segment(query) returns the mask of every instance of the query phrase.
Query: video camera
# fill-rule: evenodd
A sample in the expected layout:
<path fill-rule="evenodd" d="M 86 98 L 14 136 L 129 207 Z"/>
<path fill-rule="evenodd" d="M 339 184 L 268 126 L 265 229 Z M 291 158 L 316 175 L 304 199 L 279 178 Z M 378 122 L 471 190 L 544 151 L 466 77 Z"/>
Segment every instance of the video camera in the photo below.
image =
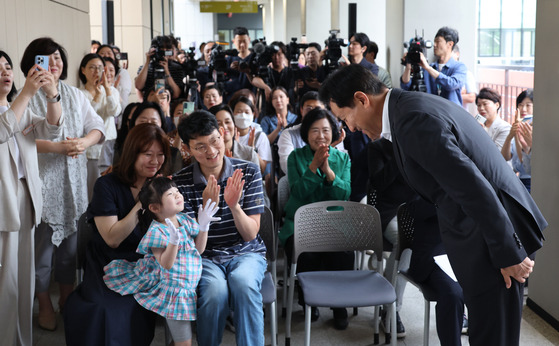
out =
<path fill-rule="evenodd" d="M 211 76 L 215 70 L 217 75 L 214 81 L 217 82 L 222 82 L 227 80 L 226 75 L 230 70 L 227 61 L 226 56 L 237 56 L 239 52 L 235 49 L 224 50 L 219 43 L 216 42 L 211 51 L 210 57 L 209 70 Z"/>
<path fill-rule="evenodd" d="M 280 47 L 276 45 L 267 45 L 264 37 L 261 39 L 255 40 L 252 42 L 254 54 L 252 54 L 250 59 L 246 62 L 242 62 L 240 66 L 241 70 L 249 70 L 252 76 L 259 76 L 264 79 L 268 78 L 267 77 L 267 67 L 272 61 L 272 55 L 280 51 Z"/>
<path fill-rule="evenodd" d="M 301 49 L 306 49 L 308 46 L 308 44 L 301 43 L 297 43 L 297 39 L 296 37 L 292 37 L 290 42 L 287 47 L 287 57 L 289 60 L 289 66 L 293 69 L 298 69 L 299 67 L 299 62 L 298 60 L 301 53 Z"/>
<path fill-rule="evenodd" d="M 423 77 L 423 72 L 420 65 L 421 61 L 420 53 L 426 54 L 426 49 L 432 48 L 432 42 L 428 40 L 424 40 L 422 36 L 418 36 L 417 31 L 416 32 L 415 37 L 410 39 L 409 42 L 404 42 L 404 47 L 408 49 L 408 51 L 405 59 L 402 59 L 402 65 L 411 64 L 411 78 L 412 82 L 410 90 L 417 91 L 426 92 L 426 86 Z"/>
<path fill-rule="evenodd" d="M 168 50 L 165 50 L 162 46 L 161 38 L 157 38 L 152 44 L 151 48 L 154 48 L 154 53 L 151 57 L 151 63 L 155 65 L 159 65 L 159 61 L 160 62 L 166 59 L 164 58 L 166 57 L 174 55 L 172 49 Z"/>
<path fill-rule="evenodd" d="M 326 51 L 325 64 L 328 70 L 333 70 L 338 68 L 339 64 L 338 62 L 342 55 L 341 47 L 347 47 L 347 40 L 336 37 L 339 33 L 339 30 L 333 29 L 329 31 L 330 35 L 325 41 L 325 44 L 328 49 Z"/>

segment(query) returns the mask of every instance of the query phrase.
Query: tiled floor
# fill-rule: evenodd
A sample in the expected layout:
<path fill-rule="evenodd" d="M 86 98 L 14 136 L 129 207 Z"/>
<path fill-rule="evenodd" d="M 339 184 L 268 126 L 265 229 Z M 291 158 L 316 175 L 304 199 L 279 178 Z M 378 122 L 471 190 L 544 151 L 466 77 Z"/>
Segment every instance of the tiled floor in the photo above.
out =
<path fill-rule="evenodd" d="M 373 308 L 361 308 L 357 316 L 351 316 L 350 310 L 350 323 L 347 330 L 341 331 L 334 329 L 332 321 L 332 312 L 326 308 L 320 308 L 320 319 L 312 324 L 311 341 L 312 345 L 373 345 Z M 408 285 L 405 292 L 402 310 L 400 314 L 407 331 L 406 338 L 398 340 L 398 345 L 409 345 L 414 346 L 423 344 L 423 299 L 421 293 L 412 286 Z M 546 346 L 559 345 L 559 333 L 528 308 L 525 306 L 521 330 L 521 345 L 528 346 Z M 62 319 L 59 315 L 59 328 L 54 332 L 49 332 L 39 329 L 35 318 L 34 325 L 34 346 L 46 346 L 65 345 Z M 296 304 L 293 319 L 291 345 L 295 346 L 304 344 L 304 322 L 302 309 Z M 430 345 L 440 345 L 435 328 L 434 305 L 432 305 L 431 311 Z M 151 345 L 164 346 L 164 337 L 163 326 L 159 324 L 156 330 L 156 336 Z M 279 318 L 279 341 L 278 345 L 285 345 L 285 330 L 284 319 Z M 229 331 L 225 331 L 223 345 L 235 345 L 234 334 Z M 271 344 L 268 318 L 266 318 L 266 346 Z M 462 342 L 465 346 L 469 345 L 467 336 L 462 336 Z M 381 330 L 381 342 L 385 340 Z M 281 289 L 277 294 L 281 298 Z"/>

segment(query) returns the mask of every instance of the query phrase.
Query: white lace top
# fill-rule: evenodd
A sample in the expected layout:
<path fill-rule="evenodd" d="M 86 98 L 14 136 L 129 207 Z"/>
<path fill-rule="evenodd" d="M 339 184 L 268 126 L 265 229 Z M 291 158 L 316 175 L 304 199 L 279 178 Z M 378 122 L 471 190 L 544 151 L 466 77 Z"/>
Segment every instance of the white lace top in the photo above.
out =
<path fill-rule="evenodd" d="M 75 159 L 69 156 L 52 153 L 38 154 L 39 174 L 42 181 L 43 203 L 42 221 L 50 225 L 53 230 L 52 243 L 58 246 L 64 238 L 77 231 L 77 220 L 85 211 L 88 204 L 87 181 L 87 160 L 84 154 Z M 78 138 L 83 137 L 93 130 L 98 130 L 105 134 L 102 118 L 97 114 L 83 93 L 78 89 L 59 81 L 58 90 L 61 96 L 62 113 L 64 119 L 62 134 L 52 141 L 56 142 L 69 138 Z M 40 89 L 31 100 L 28 107 L 36 114 L 46 114 L 47 108 L 46 94 Z M 99 141 L 102 143 L 104 137 Z"/>

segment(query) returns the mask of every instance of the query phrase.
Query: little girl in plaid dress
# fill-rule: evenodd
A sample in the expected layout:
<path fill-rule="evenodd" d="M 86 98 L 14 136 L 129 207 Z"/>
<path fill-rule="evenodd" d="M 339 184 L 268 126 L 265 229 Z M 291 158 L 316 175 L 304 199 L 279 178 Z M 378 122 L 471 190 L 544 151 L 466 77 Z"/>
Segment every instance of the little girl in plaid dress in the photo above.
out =
<path fill-rule="evenodd" d="M 198 222 L 182 212 L 184 205 L 183 197 L 172 180 L 165 177 L 158 177 L 146 183 L 139 194 L 142 207 L 138 214 L 140 226 L 147 230 L 138 247 L 137 252 L 145 256 L 136 262 L 129 262 L 125 260 L 114 260 L 105 267 L 104 281 L 110 289 L 122 295 L 133 294 L 137 302 L 145 308 L 165 317 L 175 345 L 191 345 L 191 321 L 196 319 L 196 290 L 202 271 L 201 254 L 205 249 L 210 222 L 221 220 L 213 217 L 218 209 L 215 202 L 208 200 L 205 206 L 199 205 Z"/>

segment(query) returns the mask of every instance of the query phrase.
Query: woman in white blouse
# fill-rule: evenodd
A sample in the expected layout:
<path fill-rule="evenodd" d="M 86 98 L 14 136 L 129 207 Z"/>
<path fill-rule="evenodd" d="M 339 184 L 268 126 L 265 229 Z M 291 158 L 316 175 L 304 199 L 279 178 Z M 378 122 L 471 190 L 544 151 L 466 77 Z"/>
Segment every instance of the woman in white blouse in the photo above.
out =
<path fill-rule="evenodd" d="M 79 71 L 79 77 L 83 85 L 79 88 L 85 95 L 98 115 L 103 119 L 105 130 L 105 140 L 111 140 L 116 138 L 117 134 L 115 119 L 121 112 L 120 97 L 116 88 L 110 86 L 106 69 L 105 62 L 102 57 L 96 54 L 88 54 L 81 60 Z M 91 198 L 96 179 L 101 175 L 98 166 L 98 160 L 101 152 L 102 144 L 96 144 L 86 150 L 88 179 L 87 177 L 88 195 Z"/>
<path fill-rule="evenodd" d="M 59 307 L 63 308 L 66 298 L 72 290 L 75 281 L 77 221 L 88 205 L 87 190 L 87 162 L 84 152 L 90 146 L 101 143 L 104 139 L 104 126 L 102 118 L 97 114 L 82 91 L 63 82 L 67 76 L 68 66 L 67 54 L 64 48 L 50 38 L 37 38 L 29 44 L 24 52 L 21 63 L 21 68 L 25 75 L 34 64 L 36 55 L 49 56 L 49 68 L 54 78 L 58 94 L 54 99 L 43 92 L 37 92 L 29 103 L 29 109 L 36 114 L 46 114 L 49 103 L 59 99 L 64 119 L 62 134 L 53 140 L 37 140 L 39 174 L 43 184 L 43 201 L 42 222 L 37 229 L 35 236 L 36 295 L 39 303 L 39 327 L 53 331 L 56 327 L 56 315 L 49 296 L 49 287 L 54 253 L 54 276 L 60 287 Z"/>

